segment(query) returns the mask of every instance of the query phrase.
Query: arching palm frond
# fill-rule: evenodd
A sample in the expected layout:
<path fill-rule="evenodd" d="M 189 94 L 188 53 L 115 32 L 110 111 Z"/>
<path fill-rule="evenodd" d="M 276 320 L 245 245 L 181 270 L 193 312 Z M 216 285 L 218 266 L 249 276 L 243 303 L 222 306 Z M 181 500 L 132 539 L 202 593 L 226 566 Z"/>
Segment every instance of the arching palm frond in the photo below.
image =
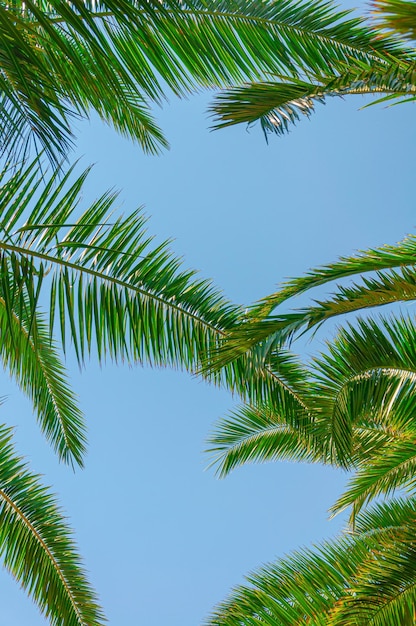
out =
<path fill-rule="evenodd" d="M 254 305 L 248 315 L 245 314 L 223 341 L 220 350 L 206 366 L 207 370 L 218 370 L 243 354 L 261 349 L 265 364 L 272 356 L 273 352 L 278 351 L 294 338 L 333 317 L 357 311 L 402 301 L 413 301 L 416 297 L 416 274 L 415 270 L 416 254 L 416 236 L 410 235 L 396 245 L 387 245 L 361 252 L 354 256 L 341 258 L 338 262 L 310 270 L 303 276 L 289 281 L 279 290 Z M 336 284 L 333 294 L 321 300 L 313 300 L 311 305 L 300 309 L 294 309 L 288 313 L 280 313 L 278 307 L 293 297 L 308 292 L 315 288 L 357 275 L 362 279 L 347 286 Z"/>
<path fill-rule="evenodd" d="M 287 414 L 283 412 L 277 412 L 276 407 L 270 408 L 263 405 L 258 407 L 244 405 L 230 415 L 218 422 L 215 432 L 209 438 L 209 447 L 207 451 L 213 458 L 212 463 L 220 477 L 226 476 L 235 468 L 247 463 L 283 460 L 329 463 L 330 459 L 326 443 L 317 433 L 312 413 L 305 412 L 297 416 L 297 420 L 287 419 Z"/>
<path fill-rule="evenodd" d="M 163 98 L 163 84 L 179 95 L 199 87 L 225 86 L 241 81 L 263 79 L 271 73 L 299 77 L 300 73 L 324 74 L 353 59 L 364 63 L 392 56 L 399 59 L 408 57 L 408 53 L 395 39 L 381 38 L 361 21 L 322 2 L 298 4 L 288 1 L 259 3 L 246 0 L 189 0 L 185 3 L 169 0 L 164 3 L 127 0 L 73 3 L 56 0 L 41 3 L 20 1 L 0 7 L 0 30 L 2 45 L 0 83 L 2 98 L 0 143 L 3 150 L 18 157 L 33 137 L 52 159 L 65 152 L 72 141 L 72 117 L 86 117 L 92 109 L 119 131 L 138 141 L 150 153 L 167 144 L 148 107 Z"/>
<path fill-rule="evenodd" d="M 376 626 L 411 626 L 414 622 L 414 608 L 416 604 L 416 553 L 414 545 L 414 536 L 416 516 L 415 499 L 406 500 L 394 500 L 371 509 L 357 520 L 357 541 L 364 541 L 369 549 L 368 555 L 356 568 L 347 594 L 341 606 L 335 611 L 332 623 L 336 626 L 346 626 L 352 624 L 370 624 Z"/>
<path fill-rule="evenodd" d="M 253 81 L 226 89 L 217 96 L 211 108 L 214 119 L 214 129 L 241 123 L 252 124 L 259 121 L 266 138 L 271 134 L 282 134 L 303 117 L 311 115 L 317 103 L 324 103 L 326 98 L 333 96 L 343 97 L 349 95 L 371 95 L 379 96 L 371 104 L 383 101 L 407 102 L 415 99 L 416 93 L 414 40 L 416 31 L 416 13 L 414 2 L 405 0 L 379 0 L 374 3 L 376 20 L 371 24 L 381 40 L 388 32 L 390 36 L 404 35 L 409 41 L 404 41 L 409 47 L 397 56 L 388 54 L 382 57 L 375 54 L 370 60 L 356 55 L 349 56 L 344 64 L 339 62 L 332 64 L 324 71 L 312 66 L 305 72 L 296 76 L 287 72 L 270 72 L 268 77 L 260 82 Z"/>
<path fill-rule="evenodd" d="M 211 626 L 293 626 L 293 624 L 309 624 L 313 626 L 322 626 L 330 624 L 330 614 L 336 602 L 342 597 L 349 578 L 354 572 L 353 561 L 353 549 L 354 545 L 352 540 L 345 539 L 336 544 L 325 543 L 319 551 L 304 550 L 266 566 L 246 577 L 249 585 L 242 585 L 234 589 L 229 598 L 215 608 L 213 613 L 206 622 Z M 362 550 L 360 556 L 364 557 L 366 550 Z"/>
<path fill-rule="evenodd" d="M 346 278 L 371 272 L 383 272 L 387 270 L 398 269 L 405 267 L 412 269 L 416 262 L 416 236 L 411 234 L 395 245 L 386 244 L 378 248 L 371 248 L 367 250 L 361 251 L 354 255 L 346 257 L 342 257 L 336 262 L 309 270 L 303 276 L 290 280 L 282 286 L 280 290 L 263 299 L 253 307 L 253 315 L 265 316 L 272 312 L 277 306 L 289 299 L 316 287 Z"/>
<path fill-rule="evenodd" d="M 389 100 L 408 102 L 416 98 L 416 67 L 414 58 L 410 58 L 408 62 L 392 61 L 382 64 L 374 62 L 370 65 L 352 62 L 342 71 L 324 76 L 310 76 L 308 81 L 289 77 L 277 77 L 275 81 L 254 82 L 221 91 L 210 108 L 214 118 L 214 128 L 221 128 L 241 123 L 252 124 L 259 122 L 267 140 L 270 134 L 284 134 L 297 122 L 304 117 L 309 117 L 314 112 L 316 104 L 324 104 L 328 97 L 344 97 L 348 95 L 373 95 L 378 97 L 374 103 Z"/>
<path fill-rule="evenodd" d="M 332 513 L 336 514 L 346 509 L 350 509 L 350 523 L 354 524 L 357 515 L 361 509 L 374 499 L 383 496 L 389 496 L 399 489 L 414 492 L 415 486 L 416 460 L 416 445 L 414 441 L 415 431 L 412 438 L 410 433 L 404 434 L 401 443 L 391 442 L 385 446 L 383 451 L 374 455 L 362 464 L 350 480 L 346 490 L 330 509 Z"/>
<path fill-rule="evenodd" d="M 335 513 L 352 506 L 351 516 L 353 520 L 363 506 L 375 498 L 390 495 L 398 489 L 413 490 L 416 467 L 416 424 L 415 420 L 416 400 L 416 358 L 415 350 L 416 328 L 412 318 L 381 318 L 357 321 L 356 327 L 350 326 L 341 330 L 337 338 L 328 345 L 328 353 L 315 360 L 315 378 L 311 385 L 315 398 L 321 424 L 326 424 L 327 436 L 333 447 L 333 456 L 338 463 L 357 469 L 347 489 L 332 508 Z"/>
<path fill-rule="evenodd" d="M 23 373 L 24 359 L 30 373 L 31 354 L 44 344 L 46 335 L 58 329 L 63 347 L 72 344 L 80 364 L 92 350 L 102 360 L 108 358 L 180 367 L 196 372 L 200 370 L 203 361 L 214 352 L 241 314 L 241 309 L 230 304 L 206 281 L 198 279 L 194 272 L 181 270 L 181 262 L 169 252 L 167 242 L 155 246 L 146 231 L 146 219 L 140 210 L 125 218 L 111 214 L 115 195 L 106 193 L 82 213 L 79 206 L 82 187 L 88 171 L 72 181 L 70 171 L 63 176 L 56 172 L 42 188 L 36 176 L 37 160 L 21 172 L 4 171 L 0 178 L 1 221 L 3 232 L 0 248 L 4 270 L 5 294 L 15 293 L 12 299 L 5 298 L 3 308 L 4 332 L 15 323 L 23 338 L 21 360 L 15 367 L 15 375 L 32 398 L 41 398 L 44 389 L 44 402 L 51 403 L 45 379 L 42 387 L 35 387 L 36 378 Z M 295 423 L 304 420 L 305 408 L 300 391 L 305 372 L 290 354 L 281 353 L 265 368 L 259 368 L 256 359 L 243 355 L 218 374 L 214 373 L 211 380 L 226 385 L 248 401 L 260 398 Z M 62 455 L 81 454 L 83 438 L 79 415 L 68 409 L 68 427 L 75 438 L 72 452 L 66 449 L 59 427 L 59 414 L 45 429 Z M 57 364 L 52 367 L 54 346 L 49 346 L 50 374 L 58 391 L 65 387 Z M 44 326 L 38 310 L 43 306 L 49 307 L 48 327 Z M 9 357 L 3 354 L 4 364 L 10 364 Z M 40 414 L 41 405 L 35 405 Z"/>
<path fill-rule="evenodd" d="M 328 351 L 314 360 L 309 381 L 302 380 L 299 392 L 307 410 L 294 421 L 283 412 L 267 406 L 245 407 L 219 423 L 210 441 L 210 452 L 214 454 L 219 473 L 225 475 L 235 468 L 248 462 L 286 460 L 324 463 L 357 471 L 347 490 L 332 509 L 336 512 L 352 505 L 353 518 L 364 504 L 381 495 L 389 495 L 399 488 L 413 488 L 416 465 L 416 423 L 414 417 L 416 409 L 416 353 L 416 328 L 411 318 L 382 318 L 358 321 L 356 326 L 349 326 L 341 330 L 335 340 L 328 344 Z"/>
<path fill-rule="evenodd" d="M 20 303 L 22 312 L 25 305 L 34 312 L 44 290 L 50 295 L 51 324 L 59 323 L 64 346 L 70 337 L 81 363 L 94 344 L 100 358 L 105 358 L 104 347 L 108 348 L 110 357 L 134 361 L 149 360 L 156 364 L 167 363 L 195 368 L 202 353 L 218 335 L 217 329 L 232 324 L 238 309 L 232 306 L 205 281 L 195 279 L 195 272 L 180 270 L 180 262 L 167 250 L 168 242 L 151 247 L 152 239 L 146 232 L 146 219 L 140 210 L 126 218 L 113 216 L 114 193 L 105 193 L 82 213 L 79 207 L 81 190 L 88 171 L 71 182 L 71 170 L 61 178 L 56 171 L 40 194 L 39 181 L 31 179 L 36 162 L 28 168 L 10 176 L 4 171 L 0 190 L 3 233 L 0 249 L 15 273 L 25 267 L 21 289 L 37 295 Z"/>
<path fill-rule="evenodd" d="M 47 618 L 52 626 L 60 626 L 64 624 L 68 626 L 98 626 L 104 624 L 105 620 L 96 598 L 87 581 L 68 526 L 48 489 L 42 486 L 37 476 L 29 472 L 26 466 L 16 455 L 12 445 L 10 429 L 0 426 L 0 552 L 5 566 L 27 592 Z"/>
<path fill-rule="evenodd" d="M 414 537 L 416 517 L 415 499 L 409 500 L 395 500 L 386 504 L 377 506 L 356 519 L 357 532 L 352 535 L 345 535 L 312 550 L 303 550 L 264 567 L 247 578 L 249 585 L 238 586 L 228 599 L 217 607 L 206 623 L 215 626 L 292 626 L 296 624 L 307 624 L 313 626 L 339 626 L 354 625 L 401 626 L 414 624 L 413 608 L 416 598 L 416 588 Z"/>
<path fill-rule="evenodd" d="M 360 454 L 365 459 L 370 459 L 374 448 L 366 441 L 366 451 L 360 450 L 360 443 L 356 442 L 354 432 L 365 431 L 371 425 L 382 434 L 389 430 L 393 439 L 400 441 L 400 433 L 414 428 L 416 369 L 415 350 L 416 328 L 410 318 L 383 318 L 378 319 L 358 320 L 356 326 L 348 326 L 340 330 L 334 341 L 328 343 L 328 352 L 315 359 L 312 369 L 311 392 L 313 398 L 310 403 L 319 415 L 321 427 L 327 431 L 334 448 L 334 458 L 347 464 L 361 462 Z M 383 439 L 378 443 L 375 436 L 374 449 L 378 452 Z"/>

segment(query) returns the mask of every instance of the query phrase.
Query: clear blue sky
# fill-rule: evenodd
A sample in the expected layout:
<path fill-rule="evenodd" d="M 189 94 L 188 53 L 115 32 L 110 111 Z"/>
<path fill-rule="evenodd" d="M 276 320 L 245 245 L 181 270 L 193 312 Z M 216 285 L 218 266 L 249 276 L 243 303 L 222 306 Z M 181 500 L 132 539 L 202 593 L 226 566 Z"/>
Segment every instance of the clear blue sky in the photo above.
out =
<path fill-rule="evenodd" d="M 85 471 L 74 473 L 59 465 L 37 430 L 29 405 L 5 379 L 1 395 L 8 394 L 8 402 L 1 407 L 4 422 L 17 426 L 16 434 L 19 450 L 60 496 L 61 505 L 70 517 L 83 558 L 112 626 L 196 626 L 248 571 L 289 551 L 333 535 L 342 527 L 342 520 L 327 521 L 327 510 L 344 486 L 345 475 L 319 467 L 286 463 L 244 467 L 222 482 L 206 470 L 205 440 L 216 420 L 235 406 L 232 396 L 180 372 L 97 365 L 92 361 L 81 375 L 70 360 L 72 382 L 88 419 L 90 448 Z M 79 125 L 77 155 L 82 157 L 82 166 L 96 162 L 88 187 L 90 198 L 113 186 L 121 189 L 120 204 L 125 213 L 143 204 L 151 218 L 148 229 L 160 239 L 175 237 L 173 247 L 188 267 L 200 269 L 203 276 L 212 278 L 231 300 L 248 304 L 272 291 L 281 280 L 356 250 L 398 240 L 415 228 L 414 191 L 415 107 L 410 104 L 387 109 L 378 106 L 359 112 L 363 99 L 333 100 L 283 138 L 272 138 L 267 146 L 258 127 L 246 132 L 245 126 L 210 134 L 206 113 L 207 95 L 180 102 L 173 100 L 158 117 L 171 143 L 171 150 L 159 157 L 146 157 L 134 146 L 97 122 Z M 0 572 L 3 624 L 42 626 L 47 623 L 6 572 Z M 304 357 L 323 346 L 319 339 L 302 348 Z"/>

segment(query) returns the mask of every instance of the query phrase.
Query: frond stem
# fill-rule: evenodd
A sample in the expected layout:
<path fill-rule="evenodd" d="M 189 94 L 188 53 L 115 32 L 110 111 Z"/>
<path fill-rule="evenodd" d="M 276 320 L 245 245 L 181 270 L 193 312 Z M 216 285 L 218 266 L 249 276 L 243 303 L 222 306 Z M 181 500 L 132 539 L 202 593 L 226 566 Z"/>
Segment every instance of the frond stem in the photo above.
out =
<path fill-rule="evenodd" d="M 217 11 L 194 9 L 181 9 L 181 14 L 193 16 L 207 16 L 211 18 L 223 18 L 227 20 L 236 20 L 268 25 L 272 24 L 291 31 L 296 35 L 311 35 L 311 32 L 304 28 L 285 23 L 278 20 L 256 16 L 248 16 L 237 12 Z M 104 11 L 90 14 L 93 19 L 100 19 L 114 16 L 114 12 L 108 11 Z M 334 43 L 334 38 L 312 31 L 312 34 L 319 40 L 329 43 Z M 338 45 L 345 47 L 363 54 L 363 48 L 352 44 L 338 41 Z M 372 47 L 371 51 L 367 53 L 372 57 L 380 60 L 384 60 L 388 53 L 384 56 L 377 53 Z M 50 18 L 50 22 L 55 23 L 64 23 L 68 21 L 63 18 L 59 17 L 57 18 Z M 177 13 L 167 9 L 164 14 L 170 14 L 177 18 Z M 146 11 L 138 9 L 137 12 L 146 15 Z M 32 24 L 39 26 L 38 21 L 33 21 Z M 154 8 L 155 13 L 160 12 L 157 8 Z M 81 16 L 77 16 L 81 19 L 86 19 Z"/>
<path fill-rule="evenodd" d="M 29 250 L 21 247 L 0 242 L 0 250 L 11 251 L 23 256 L 41 259 L 49 263 L 54 263 L 73 270 L 95 277 L 131 291 L 139 293 L 146 297 L 151 298 L 166 306 L 186 315 L 222 337 L 226 336 L 227 332 L 207 322 L 195 314 L 154 293 L 117 278 L 112 277 L 92 269 L 43 253 L 33 250 Z M 299 395 L 272 371 L 265 366 L 264 371 L 281 385 L 298 401 L 305 410 L 309 412 L 309 409 Z"/>

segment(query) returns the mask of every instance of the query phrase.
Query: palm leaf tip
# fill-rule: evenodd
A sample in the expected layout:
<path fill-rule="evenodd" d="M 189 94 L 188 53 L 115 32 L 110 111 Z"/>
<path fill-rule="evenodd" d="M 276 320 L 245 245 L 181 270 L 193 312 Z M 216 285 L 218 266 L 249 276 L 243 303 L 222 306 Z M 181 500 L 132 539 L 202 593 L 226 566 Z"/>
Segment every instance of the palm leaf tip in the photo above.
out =
<path fill-rule="evenodd" d="M 0 550 L 6 567 L 33 599 L 41 611 L 49 620 L 52 626 L 103 626 L 105 619 L 83 569 L 70 530 L 57 505 L 54 497 L 40 482 L 37 476 L 29 472 L 25 463 L 16 456 L 11 440 L 11 430 L 1 425 L 0 430 Z"/>
<path fill-rule="evenodd" d="M 213 128 L 218 129 L 236 124 L 245 123 L 250 126 L 259 121 L 266 139 L 269 134 L 282 135 L 289 131 L 290 127 L 302 118 L 311 116 L 315 109 L 315 102 L 324 103 L 324 99 L 319 93 L 319 86 L 299 81 L 295 82 L 267 82 L 247 84 L 241 87 L 225 90 L 218 95 L 210 109 L 214 121 Z"/>

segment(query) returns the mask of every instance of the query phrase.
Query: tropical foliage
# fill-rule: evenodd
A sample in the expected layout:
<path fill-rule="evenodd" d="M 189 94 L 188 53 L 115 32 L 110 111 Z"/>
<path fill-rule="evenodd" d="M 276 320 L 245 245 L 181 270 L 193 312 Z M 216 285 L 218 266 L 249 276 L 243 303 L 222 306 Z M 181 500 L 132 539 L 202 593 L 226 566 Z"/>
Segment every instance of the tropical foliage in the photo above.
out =
<path fill-rule="evenodd" d="M 225 331 L 233 325 L 240 310 L 230 305 L 208 282 L 198 279 L 193 272 L 182 270 L 179 261 L 168 251 L 168 241 L 155 245 L 146 230 L 146 219 L 140 209 L 127 217 L 113 215 L 114 193 L 105 193 L 82 212 L 79 204 L 88 170 L 75 179 L 71 170 L 64 174 L 56 170 L 48 179 L 39 177 L 39 163 L 38 159 L 21 170 L 5 170 L 0 174 L 1 238 L 0 323 L 2 361 L 23 392 L 31 399 L 41 428 L 62 461 L 82 467 L 85 448 L 85 422 L 74 395 L 69 386 L 59 344 L 65 348 L 70 343 L 81 365 L 92 351 L 102 362 L 107 358 L 135 363 L 145 361 L 158 365 L 165 364 L 196 370 L 200 365 L 202 352 L 209 354 Z M 52 498 L 33 475 L 29 474 L 12 450 L 9 431 L 2 426 L 0 433 L 2 463 L 0 469 L 0 547 L 6 566 L 29 592 L 53 624 L 102 624 L 101 613 L 85 579 L 66 527 Z M 53 339 L 57 329 L 60 341 Z M 228 368 L 237 376 L 237 368 Z"/>
<path fill-rule="evenodd" d="M 347 535 L 313 550 L 304 550 L 263 568 L 248 577 L 249 586 L 244 585 L 235 590 L 229 599 L 218 607 L 210 619 L 209 624 L 233 626 L 245 624 L 266 624 L 270 626 L 292 626 L 296 624 L 306 624 L 316 626 L 360 626 L 369 624 L 378 626 L 397 625 L 409 626 L 414 624 L 415 588 L 415 553 L 414 549 L 415 507 L 414 497 L 407 500 L 395 500 L 386 505 L 379 505 L 357 518 L 356 534 Z"/>
<path fill-rule="evenodd" d="M 0 548 L 4 565 L 30 594 L 52 625 L 66 624 L 73 626 L 84 624 L 98 625 L 106 622 L 93 591 L 88 583 L 72 538 L 72 533 L 49 490 L 42 486 L 37 476 L 30 472 L 16 454 L 11 441 L 11 430 L 1 426 L 0 432 Z"/>
<path fill-rule="evenodd" d="M 210 441 L 218 472 L 223 476 L 244 463 L 284 459 L 329 464 L 354 472 L 346 490 L 332 508 L 333 515 L 347 508 L 351 515 L 346 535 L 315 550 L 296 554 L 249 577 L 250 586 L 239 587 L 224 604 L 220 605 L 210 620 L 209 624 L 357 624 L 397 625 L 414 623 L 416 600 L 416 568 L 413 537 L 415 530 L 414 495 L 416 468 L 415 424 L 416 328 L 413 315 L 377 315 L 373 313 L 341 328 L 333 341 L 328 342 L 327 349 L 299 374 L 299 363 L 292 377 L 288 367 L 285 383 L 287 392 L 292 394 L 294 410 L 288 412 L 284 403 L 279 406 L 261 402 L 244 406 L 219 424 Z M 383 246 L 311 271 L 305 276 L 287 283 L 280 291 L 259 303 L 252 311 L 253 321 L 245 321 L 233 329 L 216 359 L 217 364 L 227 363 L 234 354 L 251 354 L 258 364 L 272 369 L 277 356 L 296 338 L 333 317 L 415 298 L 415 237 L 411 236 L 394 246 Z M 301 309 L 279 314 L 279 308 L 295 295 L 347 277 L 355 277 L 348 285 L 337 285 L 332 294 Z M 368 508 L 368 504 L 382 496 L 387 502 Z M 409 496 L 390 500 L 397 491 Z"/>
<path fill-rule="evenodd" d="M 362 41 L 357 40 L 358 51 L 340 59 L 336 44 L 326 51 L 327 61 L 326 67 L 313 63 L 318 52 L 317 47 L 309 49 L 310 63 L 305 69 L 296 75 L 283 71 L 275 72 L 271 69 L 266 80 L 253 81 L 221 91 L 210 108 L 214 118 L 214 127 L 219 128 L 241 123 L 253 124 L 258 121 L 266 137 L 271 134 L 283 134 L 297 121 L 312 114 L 317 103 L 324 103 L 330 97 L 344 97 L 348 95 L 378 95 L 376 102 L 409 102 L 415 99 L 416 91 L 415 68 L 415 51 L 411 42 L 415 35 L 415 6 L 413 1 L 393 0 L 379 0 L 374 3 L 372 27 L 380 46 L 370 49 L 362 46 Z M 384 38 L 392 36 L 399 40 L 398 34 L 404 35 L 403 47 L 383 49 Z M 312 21 L 316 18 L 323 22 L 331 13 L 333 8 L 328 4 L 321 14 L 313 10 L 310 17 Z M 298 46 L 303 46 L 302 33 L 298 34 Z M 339 25 L 339 29 L 350 28 L 346 21 Z M 363 27 L 364 21 L 356 23 Z"/>
<path fill-rule="evenodd" d="M 416 297 L 416 237 L 410 236 L 396 245 L 369 250 L 316 269 L 283 285 L 280 290 L 253 306 L 250 312 L 229 332 L 220 349 L 206 365 L 208 369 L 220 369 L 245 353 L 261 368 L 271 369 L 281 353 L 295 362 L 295 357 L 288 352 L 296 340 L 334 318 L 352 314 L 354 319 L 339 330 L 324 352 L 303 368 L 297 361 L 293 375 L 288 367 L 284 383 L 293 400 L 291 412 L 285 406 L 259 401 L 242 407 L 220 423 L 210 440 L 213 463 L 223 476 L 244 463 L 285 459 L 330 464 L 353 472 L 345 492 L 332 507 L 332 515 L 349 509 L 349 523 L 343 535 L 314 549 L 297 552 L 250 575 L 246 584 L 235 589 L 227 600 L 217 607 L 207 622 L 213 626 L 265 624 L 287 626 L 295 624 L 359 626 L 398 626 L 416 623 L 415 498 L 415 436 L 416 328 L 413 316 L 393 313 L 375 316 L 376 307 L 414 301 Z M 413 50 L 407 60 L 375 60 L 366 66 L 351 59 L 344 71 L 339 67 L 318 86 L 286 78 L 280 82 L 250 85 L 220 94 L 216 110 L 223 124 L 260 119 L 264 131 L 281 132 L 302 113 L 309 114 L 313 109 L 313 99 L 323 100 L 325 96 L 369 91 L 386 93 L 388 100 L 400 96 L 411 101 L 415 88 Z M 415 36 L 415 3 L 394 0 L 378 3 L 383 27 L 410 38 Z M 294 296 L 308 297 L 312 293 L 312 303 L 296 310 L 292 304 Z"/>
<path fill-rule="evenodd" d="M 287 0 L 260 2 L 253 0 L 208 0 L 166 1 L 116 0 L 73 2 L 63 0 L 19 1 L 0 5 L 2 53 L 0 61 L 2 95 L 0 145 L 7 154 L 20 158 L 33 141 L 54 160 L 65 154 L 73 139 L 72 123 L 74 117 L 86 117 L 93 111 L 119 131 L 137 141 L 149 152 L 156 152 L 167 144 L 150 111 L 150 105 L 162 102 L 167 89 L 178 95 L 200 88 L 240 84 L 245 80 L 258 81 L 274 75 L 290 77 L 300 109 L 310 96 L 298 82 L 308 76 L 330 77 L 352 61 L 365 67 L 376 62 L 384 67 L 387 58 L 399 64 L 402 72 L 408 69 L 410 54 L 400 43 L 369 28 L 360 20 L 321 1 L 298 3 Z"/>
<path fill-rule="evenodd" d="M 68 383 L 59 345 L 73 345 L 80 364 L 92 350 L 101 359 L 110 358 L 181 366 L 196 372 L 215 360 L 223 343 L 231 345 L 234 326 L 238 337 L 242 312 L 224 300 L 210 285 L 181 269 L 164 244 L 152 247 L 140 211 L 126 218 L 109 216 L 115 196 L 107 192 L 81 213 L 78 201 L 87 172 L 75 179 L 56 166 L 73 142 L 73 119 L 89 116 L 92 111 L 152 153 L 168 144 L 149 111 L 152 104 L 162 102 L 167 89 L 178 96 L 199 88 L 226 86 L 248 80 L 262 80 L 271 74 L 289 76 L 295 86 L 306 76 L 324 77 L 350 63 L 366 69 L 371 62 L 385 70 L 387 61 L 407 73 L 411 54 L 395 37 L 383 36 L 360 21 L 319 2 L 311 3 L 191 0 L 185 3 L 169 0 L 165 3 L 110 0 L 103 2 L 25 1 L 0 5 L 2 53 L 0 60 L 1 100 L 0 150 L 9 165 L 1 171 L 0 316 L 2 362 L 33 403 L 42 430 L 63 461 L 82 466 L 85 443 L 84 420 Z M 69 531 L 51 495 L 25 467 L 12 449 L 9 429 L 0 429 L 0 549 L 6 566 L 32 596 L 52 624 L 93 625 L 103 623 L 103 615 L 85 577 Z M 311 409 L 303 398 L 309 388 L 308 375 L 287 350 L 275 349 L 282 340 L 273 330 L 270 342 L 243 350 L 207 374 L 216 382 L 224 382 L 252 404 L 260 402 L 291 425 L 294 436 L 306 441 L 315 458 L 347 465 L 360 459 L 355 426 L 345 447 L 336 438 L 316 449 L 316 431 L 310 428 Z M 36 158 L 29 166 L 20 163 L 34 149 L 44 151 L 56 169 L 48 179 Z M 265 322 L 262 310 L 258 313 L 261 327 Z"/>
<path fill-rule="evenodd" d="M 2 52 L 0 62 L 1 100 L 0 151 L 16 169 L 1 172 L 1 298 L 0 302 L 1 356 L 4 364 L 33 403 L 41 428 L 62 460 L 82 466 L 85 443 L 84 420 L 68 383 L 59 347 L 71 343 L 81 364 L 91 349 L 101 359 L 110 358 L 182 366 L 196 372 L 237 319 L 238 310 L 223 300 L 208 284 L 179 269 L 179 262 L 170 255 L 165 244 L 151 248 L 140 211 L 126 218 L 109 218 L 114 196 L 106 193 L 81 215 L 76 212 L 86 173 L 74 181 L 59 168 L 47 179 L 37 159 L 22 169 L 21 162 L 33 148 L 44 151 L 55 167 L 71 146 L 73 118 L 86 117 L 93 111 L 120 132 L 139 142 L 146 151 L 154 153 L 168 144 L 150 112 L 150 105 L 161 102 L 167 89 L 178 95 L 197 89 L 262 78 L 269 71 L 296 73 L 308 67 L 310 46 L 318 47 L 312 66 L 325 68 L 330 38 L 337 44 L 339 60 L 365 58 L 374 47 L 382 53 L 400 51 L 395 42 L 375 40 L 374 34 L 353 20 L 341 28 L 335 25 L 340 17 L 316 3 L 317 19 L 311 19 L 309 6 L 241 1 L 141 2 L 130 1 L 82 2 L 27 2 L 0 5 Z M 54 624 L 101 624 L 102 616 L 72 548 L 65 526 L 49 495 L 23 467 L 10 446 L 10 432 L 2 430 L 7 473 L 1 483 L 4 514 L 0 544 L 6 564 Z M 246 399 L 286 396 L 278 375 L 264 369 L 259 376 L 256 365 L 243 355 L 212 378 L 224 381 Z M 303 45 L 297 48 L 299 25 L 304 24 Z M 283 370 L 288 366 L 283 356 L 279 367 Z M 52 338 L 57 327 L 60 341 Z M 364 51 L 355 52 L 359 42 Z"/>

